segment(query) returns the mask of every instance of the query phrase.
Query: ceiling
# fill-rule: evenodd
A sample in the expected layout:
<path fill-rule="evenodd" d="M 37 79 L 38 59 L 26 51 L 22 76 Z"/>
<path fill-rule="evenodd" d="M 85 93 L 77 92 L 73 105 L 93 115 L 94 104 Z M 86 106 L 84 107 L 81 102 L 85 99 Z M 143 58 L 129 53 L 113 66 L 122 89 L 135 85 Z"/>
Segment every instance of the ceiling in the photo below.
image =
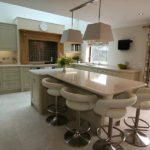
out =
<path fill-rule="evenodd" d="M 103 22 L 109 24 L 114 28 L 130 26 L 144 24 L 150 23 L 150 0 L 102 0 L 101 15 L 101 22 Z M 79 5 L 88 1 L 89 0 L 0 0 L 3 2 L 21 6 L 38 10 L 55 14 L 57 14 L 62 16 L 71 17 L 71 12 L 69 12 L 69 10 Z M 74 18 L 77 19 L 93 23 L 98 22 L 98 12 L 99 2 L 96 2 L 92 4 L 80 9 L 75 11 L 74 14 Z M 139 16 L 139 13 L 143 13 L 143 16 Z M 109 23 L 105 22 L 109 19 Z"/>

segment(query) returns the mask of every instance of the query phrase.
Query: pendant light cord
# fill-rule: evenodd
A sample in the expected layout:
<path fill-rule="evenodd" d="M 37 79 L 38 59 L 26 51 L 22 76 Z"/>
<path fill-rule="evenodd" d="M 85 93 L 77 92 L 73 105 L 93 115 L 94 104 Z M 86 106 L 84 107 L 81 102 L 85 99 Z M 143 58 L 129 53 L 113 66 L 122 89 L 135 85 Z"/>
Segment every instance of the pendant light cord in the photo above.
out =
<path fill-rule="evenodd" d="M 73 10 L 72 12 L 72 30 L 73 28 Z"/>
<path fill-rule="evenodd" d="M 99 17 L 98 22 L 100 22 L 100 16 L 101 4 L 101 0 L 99 2 Z"/>

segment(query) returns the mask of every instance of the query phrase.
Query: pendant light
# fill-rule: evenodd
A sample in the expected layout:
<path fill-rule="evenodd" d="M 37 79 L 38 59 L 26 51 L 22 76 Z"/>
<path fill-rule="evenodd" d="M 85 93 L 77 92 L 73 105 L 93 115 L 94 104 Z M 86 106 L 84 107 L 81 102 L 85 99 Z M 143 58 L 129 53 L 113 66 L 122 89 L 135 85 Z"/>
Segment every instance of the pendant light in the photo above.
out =
<path fill-rule="evenodd" d="M 111 26 L 107 24 L 101 23 L 100 20 L 100 14 L 101 0 L 100 0 L 99 5 L 99 21 L 98 23 L 90 24 L 87 26 L 83 39 L 85 41 L 100 42 L 105 42 L 114 41 L 113 35 L 112 33 Z"/>
<path fill-rule="evenodd" d="M 61 43 L 76 44 L 82 44 L 83 42 L 82 38 L 81 31 L 77 30 L 73 30 L 73 10 L 72 13 L 72 29 L 70 29 L 63 31 L 63 32 L 60 42 Z"/>

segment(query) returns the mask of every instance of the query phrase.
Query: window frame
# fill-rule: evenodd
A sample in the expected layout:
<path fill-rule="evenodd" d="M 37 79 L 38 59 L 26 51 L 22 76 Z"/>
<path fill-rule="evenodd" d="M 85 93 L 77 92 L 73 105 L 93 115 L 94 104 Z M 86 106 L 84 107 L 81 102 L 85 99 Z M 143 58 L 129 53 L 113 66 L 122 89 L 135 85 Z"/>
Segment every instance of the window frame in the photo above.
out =
<path fill-rule="evenodd" d="M 89 60 L 88 58 L 89 62 L 90 64 L 91 62 L 91 56 L 92 50 L 92 46 L 89 46 Z M 107 56 L 107 63 L 102 64 L 104 63 L 101 64 L 106 65 L 108 64 L 108 53 Z M 108 49 L 108 51 L 109 51 L 109 50 Z"/>

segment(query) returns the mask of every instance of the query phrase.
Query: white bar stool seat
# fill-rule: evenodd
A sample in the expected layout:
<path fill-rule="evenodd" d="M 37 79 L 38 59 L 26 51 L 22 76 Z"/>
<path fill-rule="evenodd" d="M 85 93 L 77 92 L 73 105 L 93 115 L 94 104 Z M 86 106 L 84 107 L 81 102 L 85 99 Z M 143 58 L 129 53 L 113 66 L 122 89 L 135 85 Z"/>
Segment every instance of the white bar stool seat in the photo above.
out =
<path fill-rule="evenodd" d="M 113 127 L 113 118 L 119 119 L 125 116 L 127 112 L 126 107 L 132 106 L 136 101 L 137 98 L 135 94 L 129 93 L 126 92 L 126 93 L 119 94 L 115 96 L 111 100 L 105 99 L 98 100 L 94 109 L 95 113 L 102 116 L 109 117 L 109 125 L 105 125 L 98 128 L 97 131 L 97 136 L 101 139 L 94 143 L 93 148 L 95 150 L 123 150 L 122 146 L 119 144 L 121 143 L 125 140 L 125 136 L 123 132 L 119 129 L 115 127 Z M 101 129 L 106 133 L 107 137 L 107 139 L 103 139 L 98 135 L 98 131 Z M 118 135 L 113 136 L 112 133 L 113 128 L 119 131 L 121 133 Z M 122 139 L 122 140 L 118 142 L 114 142 L 113 139 L 113 138 L 117 138 L 115 137 L 121 137 Z M 104 127 L 108 127 L 108 133 L 104 128 Z"/>
<path fill-rule="evenodd" d="M 61 95 L 60 91 L 62 87 L 66 86 L 65 85 L 56 79 L 54 78 L 44 78 L 42 81 L 43 86 L 44 86 L 49 89 L 47 90 L 48 94 L 53 95 L 51 96 L 55 96 L 55 104 L 49 105 L 47 108 L 47 109 L 49 112 L 55 114 L 51 116 L 49 116 L 46 120 L 46 122 L 50 125 L 56 126 L 60 126 L 66 124 L 68 120 L 65 116 L 61 115 L 58 115 L 61 113 L 65 111 L 66 111 L 67 107 L 63 105 L 59 105 L 59 98 Z"/>
<path fill-rule="evenodd" d="M 95 105 L 97 101 L 97 96 L 95 95 L 84 95 L 76 93 L 75 93 L 71 90 L 72 89 L 68 87 L 64 87 L 61 89 L 61 93 L 63 97 L 67 99 L 66 101 L 66 105 L 70 108 L 76 111 L 76 125 L 73 130 L 69 128 L 73 125 L 69 125 L 69 122 L 73 121 L 75 119 L 69 119 L 68 124 L 67 122 L 66 127 L 69 131 L 64 135 L 65 142 L 71 146 L 76 147 L 82 147 L 90 143 L 91 139 L 90 135 L 87 133 L 90 129 L 90 125 L 89 122 L 83 119 L 82 120 L 80 123 L 80 111 L 86 111 L 94 108 Z M 84 130 L 83 129 L 82 131 L 80 126 L 83 122 L 88 124 L 88 129 Z"/>
<path fill-rule="evenodd" d="M 137 102 L 131 107 L 138 109 L 136 111 L 136 117 L 126 117 L 124 120 L 125 124 L 132 129 L 126 129 L 124 132 L 124 133 L 126 136 L 126 142 L 127 142 L 132 145 L 139 147 L 144 147 L 149 145 L 150 144 L 150 140 L 149 139 L 146 135 L 139 131 L 149 131 L 150 129 L 150 125 L 145 121 L 139 118 L 140 116 L 140 110 L 150 110 L 150 88 L 140 88 L 136 93 L 137 98 Z M 145 122 L 144 123 L 148 126 L 139 126 L 139 121 Z M 127 121 L 129 119 L 131 119 L 133 121 L 133 125 L 128 124 Z"/>

